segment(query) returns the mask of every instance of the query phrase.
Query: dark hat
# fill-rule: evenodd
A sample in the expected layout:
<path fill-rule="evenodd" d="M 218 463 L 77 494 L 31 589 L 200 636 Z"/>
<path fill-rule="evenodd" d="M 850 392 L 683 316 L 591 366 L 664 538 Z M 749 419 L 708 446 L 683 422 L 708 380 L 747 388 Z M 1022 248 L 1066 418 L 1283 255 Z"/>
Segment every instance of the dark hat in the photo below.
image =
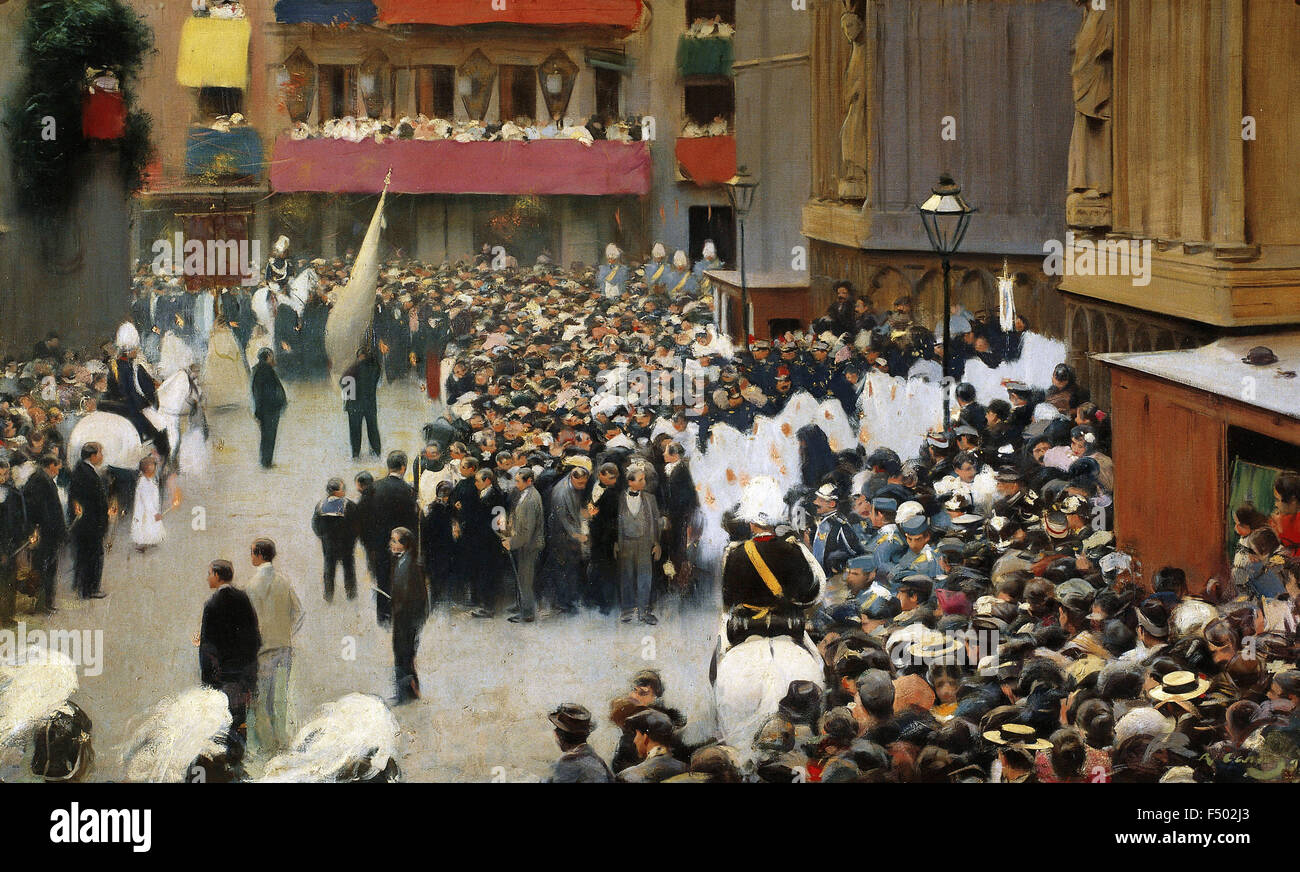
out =
<path fill-rule="evenodd" d="M 826 736 L 843 741 L 852 741 L 857 735 L 857 722 L 852 713 L 847 707 L 837 707 L 826 714 L 821 723 L 821 730 Z"/>
<path fill-rule="evenodd" d="M 914 594 L 918 600 L 923 602 L 929 599 L 933 591 L 933 579 L 923 574 L 913 574 L 907 576 L 900 581 L 898 587 L 900 592 L 905 590 Z"/>
<path fill-rule="evenodd" d="M 790 681 L 785 697 L 778 703 L 778 712 L 793 722 L 813 725 L 820 716 L 823 704 L 822 691 L 815 682 L 804 680 Z"/>
<path fill-rule="evenodd" d="M 1265 346 L 1255 346 L 1248 351 L 1246 357 L 1242 358 L 1242 362 L 1255 366 L 1262 366 L 1269 365 L 1278 361 L 1277 357 L 1271 349 Z"/>
<path fill-rule="evenodd" d="M 996 474 L 996 481 L 1006 483 L 1017 483 L 1022 481 L 1022 475 L 1016 468 L 1009 466 L 1004 466 L 999 468 Z"/>
<path fill-rule="evenodd" d="M 636 713 L 627 719 L 625 723 L 625 728 L 645 734 L 655 742 L 665 743 L 672 740 L 674 733 L 674 726 L 669 716 L 656 709 L 648 708 Z"/>
<path fill-rule="evenodd" d="M 1165 638 L 1169 631 L 1169 611 L 1165 604 L 1156 598 L 1148 598 L 1138 608 L 1136 613 L 1139 625 L 1148 633 L 1159 638 Z"/>
<path fill-rule="evenodd" d="M 572 703 L 565 703 L 549 714 L 548 718 L 555 727 L 564 732 L 585 737 L 595 729 L 591 714 L 585 707 Z"/>

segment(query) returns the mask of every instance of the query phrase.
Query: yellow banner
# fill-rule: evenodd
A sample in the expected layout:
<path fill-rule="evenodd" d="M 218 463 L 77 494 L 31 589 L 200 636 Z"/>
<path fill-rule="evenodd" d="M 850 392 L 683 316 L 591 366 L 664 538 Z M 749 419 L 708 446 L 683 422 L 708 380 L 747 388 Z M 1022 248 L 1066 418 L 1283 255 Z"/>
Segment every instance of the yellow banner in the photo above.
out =
<path fill-rule="evenodd" d="M 182 29 L 177 68 L 177 83 L 187 87 L 220 87 L 246 89 L 248 85 L 248 51 L 251 29 L 248 19 L 221 19 L 192 17 L 187 19 Z"/>

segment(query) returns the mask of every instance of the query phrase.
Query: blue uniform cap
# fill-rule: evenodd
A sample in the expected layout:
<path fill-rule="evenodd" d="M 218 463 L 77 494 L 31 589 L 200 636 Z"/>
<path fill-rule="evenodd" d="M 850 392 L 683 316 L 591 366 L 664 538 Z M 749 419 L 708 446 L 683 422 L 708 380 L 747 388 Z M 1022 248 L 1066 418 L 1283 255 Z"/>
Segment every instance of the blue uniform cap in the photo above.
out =
<path fill-rule="evenodd" d="M 877 511 L 886 512 L 896 512 L 898 505 L 896 500 L 886 497 L 877 497 L 872 500 L 872 505 Z"/>
<path fill-rule="evenodd" d="M 870 554 L 864 554 L 849 559 L 846 564 L 846 569 L 855 569 L 870 572 L 876 569 L 876 564 L 874 556 Z"/>
<path fill-rule="evenodd" d="M 916 515 L 903 522 L 900 526 L 903 532 L 908 535 L 918 535 L 926 532 L 929 528 L 929 523 L 928 518 L 924 515 Z"/>

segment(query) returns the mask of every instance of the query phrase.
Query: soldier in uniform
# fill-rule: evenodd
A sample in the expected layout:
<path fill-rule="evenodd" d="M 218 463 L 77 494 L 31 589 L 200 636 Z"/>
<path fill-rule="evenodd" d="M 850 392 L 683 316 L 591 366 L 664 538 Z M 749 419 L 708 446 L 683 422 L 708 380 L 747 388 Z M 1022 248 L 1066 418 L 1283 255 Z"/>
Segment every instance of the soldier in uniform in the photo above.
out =
<path fill-rule="evenodd" d="M 600 266 L 597 275 L 598 286 L 601 292 L 607 299 L 616 300 L 622 297 L 626 291 L 626 286 L 629 276 L 628 268 L 619 262 L 622 252 L 615 244 L 611 243 L 605 248 L 606 262 Z"/>
<path fill-rule="evenodd" d="M 905 577 L 920 574 L 933 579 L 939 577 L 942 573 L 938 558 L 930 542 L 931 537 L 929 520 L 922 514 L 908 519 L 898 526 L 906 539 L 907 551 L 901 555 L 890 575 L 890 586 L 896 589 L 898 585 Z"/>
<path fill-rule="evenodd" d="M 829 345 L 822 341 L 815 341 L 810 348 L 810 357 L 804 365 L 804 373 L 801 387 L 806 390 L 815 398 L 819 400 L 825 399 L 830 393 L 831 383 L 834 373 L 833 368 L 827 357 L 829 350 Z"/>
<path fill-rule="evenodd" d="M 649 294 L 654 295 L 664 295 L 667 291 L 667 284 L 670 271 L 666 253 L 666 249 L 662 242 L 655 242 L 652 251 L 652 260 L 644 265 L 644 278 Z"/>
<path fill-rule="evenodd" d="M 768 340 L 760 339 L 751 344 L 751 359 L 746 368 L 747 379 L 770 397 L 775 392 L 776 368 L 774 362 L 770 360 L 771 344 Z"/>
<path fill-rule="evenodd" d="M 109 402 L 100 402 L 99 409 L 122 415 L 130 420 L 144 440 L 152 440 L 154 447 L 165 460 L 170 450 L 166 433 L 157 429 L 143 414 L 144 408 L 157 408 L 157 383 L 144 367 L 136 361 L 139 351 L 139 334 L 129 321 L 119 327 L 116 337 L 118 356 L 109 362 L 108 391 Z"/>
<path fill-rule="evenodd" d="M 817 488 L 813 501 L 818 514 L 816 529 L 805 533 L 814 558 L 828 575 L 840 571 L 847 559 L 863 552 L 863 548 L 852 527 L 840 513 L 838 507 L 838 496 L 834 484 L 826 483 Z"/>
<path fill-rule="evenodd" d="M 673 269 L 668 275 L 666 284 L 668 295 L 673 298 L 684 295 L 694 297 L 698 291 L 698 284 L 686 253 L 679 249 L 673 256 Z"/>
<path fill-rule="evenodd" d="M 287 283 L 291 266 L 291 262 L 288 256 L 290 242 L 287 236 L 281 235 L 276 241 L 272 250 L 272 255 L 267 261 L 264 271 L 264 281 L 268 284 L 276 286 L 276 291 L 284 287 Z"/>
<path fill-rule="evenodd" d="M 771 415 L 779 415 L 788 403 L 794 392 L 793 384 L 789 369 L 784 365 L 779 365 L 774 368 L 773 382 L 774 386 L 773 392 L 769 396 L 767 409 Z"/>
<path fill-rule="evenodd" d="M 716 663 L 727 649 L 753 635 L 770 636 L 787 635 L 813 649 L 804 629 L 806 611 L 820 601 L 825 575 L 810 551 L 793 537 L 780 537 L 775 534 L 776 525 L 784 520 L 786 508 L 780 486 L 771 477 L 759 476 L 746 485 L 736 515 L 738 521 L 749 524 L 751 538 L 729 545 L 723 556 L 723 606 L 726 611 L 725 630 L 720 636 L 710 680 L 716 677 Z"/>
<path fill-rule="evenodd" d="M 724 267 L 723 262 L 718 258 L 715 243 L 711 240 L 705 240 L 702 250 L 702 259 L 695 264 L 693 270 L 698 288 L 701 293 L 712 293 L 712 281 L 705 275 L 705 271 L 720 270 Z"/>

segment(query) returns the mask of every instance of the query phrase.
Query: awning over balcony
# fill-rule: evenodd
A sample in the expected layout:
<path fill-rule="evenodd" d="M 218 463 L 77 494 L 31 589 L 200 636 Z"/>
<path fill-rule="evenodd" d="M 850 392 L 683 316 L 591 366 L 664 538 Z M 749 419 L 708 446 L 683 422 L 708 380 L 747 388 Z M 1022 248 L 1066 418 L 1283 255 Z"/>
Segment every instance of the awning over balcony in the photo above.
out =
<path fill-rule="evenodd" d="M 271 189 L 278 192 L 302 192 L 379 193 L 386 173 L 392 167 L 391 191 L 405 193 L 584 195 L 645 195 L 651 190 L 652 158 L 646 141 L 628 143 L 597 141 L 589 147 L 575 141 L 472 142 L 404 140 L 379 143 L 369 140 L 359 143 L 330 139 L 295 140 L 282 135 L 274 145 L 270 176 Z"/>
<path fill-rule="evenodd" d="M 724 37 L 696 38 L 684 35 L 678 38 L 677 63 L 679 74 L 683 76 L 731 76 L 734 57 L 733 39 Z"/>
<path fill-rule="evenodd" d="M 177 82 L 184 87 L 218 87 L 246 89 L 248 84 L 248 51 L 251 29 L 248 19 L 226 19 L 189 17 L 182 27 L 177 66 Z"/>
<path fill-rule="evenodd" d="M 279 23 L 332 25 L 349 23 L 368 24 L 376 20 L 377 8 L 371 0 L 279 0 L 274 7 L 276 18 Z"/>
<path fill-rule="evenodd" d="M 378 0 L 380 20 L 389 24 L 406 23 L 457 26 L 477 24 L 506 23 L 559 26 L 570 25 L 608 25 L 630 30 L 636 26 L 641 13 L 641 0 L 506 0 L 503 9 L 494 9 L 492 0 Z"/>
<path fill-rule="evenodd" d="M 677 139 L 675 154 L 683 174 L 698 185 L 711 185 L 726 182 L 736 175 L 736 144 L 734 136 L 714 136 L 708 137 Z"/>
<path fill-rule="evenodd" d="M 188 131 L 185 164 L 186 176 L 213 176 L 214 180 L 235 177 L 259 177 L 262 171 L 262 146 L 256 130 L 248 126 L 227 131 L 219 131 L 203 127 L 194 127 Z"/>

